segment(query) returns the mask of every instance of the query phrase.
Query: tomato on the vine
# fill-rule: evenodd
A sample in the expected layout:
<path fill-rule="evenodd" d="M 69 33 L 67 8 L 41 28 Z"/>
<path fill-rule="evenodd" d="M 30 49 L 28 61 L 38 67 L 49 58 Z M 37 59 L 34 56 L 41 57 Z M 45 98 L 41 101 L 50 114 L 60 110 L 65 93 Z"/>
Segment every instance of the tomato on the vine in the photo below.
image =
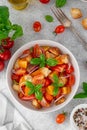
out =
<path fill-rule="evenodd" d="M 2 40 L 1 43 L 2 47 L 6 49 L 8 49 L 12 48 L 14 44 L 14 40 L 13 40 L 9 37 L 7 38 Z"/>
<path fill-rule="evenodd" d="M 2 71 L 3 70 L 5 65 L 4 66 L 4 61 L 0 60 L 0 71 Z"/>
<path fill-rule="evenodd" d="M 57 115 L 56 120 L 57 123 L 60 124 L 64 122 L 66 118 L 66 114 L 65 113 L 61 113 Z"/>
<path fill-rule="evenodd" d="M 39 32 L 41 29 L 41 23 L 38 21 L 37 21 L 33 23 L 33 29 L 35 32 Z"/>
<path fill-rule="evenodd" d="M 50 0 L 39 0 L 41 3 L 46 4 L 50 2 Z"/>
<path fill-rule="evenodd" d="M 64 32 L 65 28 L 63 25 L 59 25 L 55 28 L 54 33 L 57 34 Z"/>
<path fill-rule="evenodd" d="M 10 50 L 5 49 L 1 48 L 0 51 L 0 59 L 2 60 L 6 60 L 10 59 L 11 55 L 11 54 Z"/>

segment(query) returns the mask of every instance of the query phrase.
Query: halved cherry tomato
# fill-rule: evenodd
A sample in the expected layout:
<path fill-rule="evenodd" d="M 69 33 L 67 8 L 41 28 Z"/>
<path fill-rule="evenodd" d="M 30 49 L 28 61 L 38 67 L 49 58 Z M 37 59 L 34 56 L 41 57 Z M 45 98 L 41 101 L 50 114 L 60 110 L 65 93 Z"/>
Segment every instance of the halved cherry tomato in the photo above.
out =
<path fill-rule="evenodd" d="M 67 86 L 71 86 L 70 87 L 74 85 L 75 83 L 75 76 L 73 74 L 69 76 L 71 77 L 68 78 L 68 81 Z"/>
<path fill-rule="evenodd" d="M 42 26 L 40 22 L 38 21 L 37 21 L 33 23 L 33 28 L 35 32 L 39 32 L 41 30 L 41 26 Z"/>
<path fill-rule="evenodd" d="M 54 71 L 61 72 L 65 71 L 66 67 L 67 69 L 67 64 L 63 64 L 61 65 L 57 65 L 53 67 L 49 68 Z"/>
<path fill-rule="evenodd" d="M 3 70 L 5 65 L 4 66 L 4 61 L 0 60 L 0 71 L 2 71 Z"/>
<path fill-rule="evenodd" d="M 19 82 L 20 78 L 21 77 L 17 75 L 12 73 L 11 78 L 11 79 L 17 81 L 15 82 Z"/>
<path fill-rule="evenodd" d="M 29 96 L 25 96 L 21 93 L 19 93 L 18 96 L 21 100 L 28 101 L 34 99 L 35 99 L 35 95 L 33 94 Z"/>
<path fill-rule="evenodd" d="M 66 117 L 65 113 L 60 113 L 62 114 L 58 114 L 56 118 L 56 122 L 59 124 L 63 123 L 65 121 Z"/>
<path fill-rule="evenodd" d="M 1 48 L 0 51 L 0 59 L 5 60 L 6 60 L 10 59 L 11 55 L 11 54 L 10 50 L 5 49 Z"/>
<path fill-rule="evenodd" d="M 52 81 L 48 78 L 45 78 L 45 85 L 44 86 L 46 87 L 50 85 Z"/>
<path fill-rule="evenodd" d="M 55 28 L 54 33 L 58 34 L 64 32 L 65 28 L 63 25 L 59 25 Z"/>
<path fill-rule="evenodd" d="M 46 4 L 51 0 L 39 0 L 41 3 Z"/>
<path fill-rule="evenodd" d="M 3 48 L 8 49 L 12 48 L 14 44 L 14 40 L 13 40 L 9 37 L 5 39 L 4 38 L 1 42 L 1 46 L 2 44 Z"/>
<path fill-rule="evenodd" d="M 45 93 L 45 97 L 48 102 L 52 102 L 53 98 L 53 96 L 47 93 Z"/>
<path fill-rule="evenodd" d="M 72 65 L 68 65 L 67 70 L 66 68 L 66 73 L 70 74 L 74 72 L 74 69 Z"/>
<path fill-rule="evenodd" d="M 35 57 L 39 57 L 40 55 L 41 53 L 42 55 L 42 51 L 39 45 L 37 43 L 34 47 L 33 52 L 33 56 Z"/>

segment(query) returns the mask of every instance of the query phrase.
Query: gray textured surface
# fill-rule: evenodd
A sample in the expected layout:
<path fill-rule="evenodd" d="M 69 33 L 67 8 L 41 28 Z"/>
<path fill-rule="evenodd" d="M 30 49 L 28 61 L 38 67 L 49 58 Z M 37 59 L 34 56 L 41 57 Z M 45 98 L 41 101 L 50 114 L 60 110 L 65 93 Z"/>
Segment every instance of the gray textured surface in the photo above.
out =
<path fill-rule="evenodd" d="M 10 17 L 13 22 L 13 23 L 17 23 L 22 25 L 24 30 L 24 36 L 21 38 L 17 40 L 16 39 L 15 45 L 12 51 L 13 54 L 19 47 L 20 47 L 30 41 L 38 39 L 48 39 L 60 42 L 62 44 L 66 47 L 73 53 L 77 60 L 80 68 L 81 77 L 80 84 L 78 91 L 79 93 L 81 90 L 81 84 L 83 81 L 87 81 L 87 66 L 85 63 L 85 62 L 87 59 L 87 53 L 82 46 L 76 39 L 74 35 L 73 37 L 72 31 L 71 33 L 70 30 L 67 30 L 63 33 L 55 37 L 52 33 L 52 32 L 54 29 L 59 23 L 51 12 L 50 7 L 54 2 L 54 0 L 50 0 L 52 1 L 47 5 L 44 5 L 38 2 L 38 0 L 36 0 L 37 2 L 29 7 L 22 11 L 17 11 L 13 9 L 7 1 L 8 0 L 0 0 L 0 5 L 5 5 L 9 6 L 10 10 Z M 44 114 L 28 111 L 26 109 L 26 115 L 25 113 L 25 109 L 21 108 L 20 106 L 16 104 L 16 105 L 25 116 L 26 118 L 30 123 L 32 127 L 36 130 L 70 130 L 69 117 L 70 116 L 68 113 L 68 117 L 65 122 L 61 125 L 56 124 L 55 119 L 57 113 L 64 111 L 62 110 L 67 111 L 70 113 L 74 107 L 78 104 L 87 102 L 87 99 L 81 100 L 75 100 L 73 99 L 68 105 L 59 111 L 53 112 L 54 113 Z M 83 29 L 80 23 L 82 18 L 77 20 L 73 20 L 71 17 L 70 12 L 70 8 L 75 7 L 77 7 L 81 9 L 83 14 L 83 18 L 87 17 L 87 3 L 82 2 L 79 0 L 67 0 L 67 4 L 65 5 L 63 9 L 69 18 L 72 20 L 73 24 L 86 41 L 87 41 L 87 31 Z M 32 29 L 32 23 L 37 20 L 41 21 L 42 25 L 42 29 L 40 33 L 35 33 Z M 4 71 L 0 73 L 0 89 L 2 89 L 7 86 L 6 85 L 5 73 L 6 69 Z M 55 19 L 53 23 L 47 23 L 44 18 L 44 14 L 45 16 L 47 14 L 51 14 L 54 18 Z"/>

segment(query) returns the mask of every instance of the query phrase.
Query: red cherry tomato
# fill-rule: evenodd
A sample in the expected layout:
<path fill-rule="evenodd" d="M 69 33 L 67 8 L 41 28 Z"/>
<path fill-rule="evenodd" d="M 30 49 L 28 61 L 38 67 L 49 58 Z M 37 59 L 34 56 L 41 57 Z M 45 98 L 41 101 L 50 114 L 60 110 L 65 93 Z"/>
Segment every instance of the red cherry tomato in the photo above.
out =
<path fill-rule="evenodd" d="M 39 0 L 41 3 L 46 4 L 51 0 Z"/>
<path fill-rule="evenodd" d="M 35 32 L 39 32 L 41 29 L 41 23 L 38 21 L 37 21 L 33 23 L 33 28 Z"/>
<path fill-rule="evenodd" d="M 67 64 L 63 64 L 61 65 L 57 65 L 53 67 L 51 67 L 51 70 L 59 72 L 62 72 L 66 70 L 67 66 Z"/>
<path fill-rule="evenodd" d="M 75 76 L 73 74 L 69 76 L 71 77 L 68 78 L 68 81 L 67 86 L 71 86 L 70 87 L 74 85 L 75 83 Z"/>
<path fill-rule="evenodd" d="M 2 71 L 3 70 L 5 65 L 4 66 L 4 62 L 0 60 L 0 71 Z"/>
<path fill-rule="evenodd" d="M 19 93 L 18 96 L 21 100 L 28 101 L 34 99 L 35 99 L 35 95 L 33 94 L 29 96 L 25 96 L 21 93 Z"/>
<path fill-rule="evenodd" d="M 10 37 L 7 38 L 2 40 L 1 45 L 4 47 L 2 48 L 8 49 L 12 48 L 14 44 L 14 43 L 13 39 L 12 41 Z"/>
<path fill-rule="evenodd" d="M 54 33 L 58 34 L 64 32 L 65 28 L 63 25 L 60 25 L 56 27 Z"/>
<path fill-rule="evenodd" d="M 63 123 L 64 122 L 66 118 L 65 113 L 60 113 L 62 114 L 58 114 L 56 118 L 56 122 L 59 124 Z"/>
<path fill-rule="evenodd" d="M 68 65 L 67 70 L 66 68 L 66 73 L 70 74 L 74 72 L 74 69 L 72 65 Z"/>
<path fill-rule="evenodd" d="M 46 78 L 45 81 L 45 87 L 49 86 L 51 84 L 51 80 L 48 78 Z"/>
<path fill-rule="evenodd" d="M 6 60 L 10 59 L 11 55 L 11 54 L 10 50 L 4 49 L 0 49 L 0 59 L 5 60 Z"/>
<path fill-rule="evenodd" d="M 17 81 L 15 82 L 19 82 L 20 78 L 21 77 L 15 74 L 12 74 L 11 79 Z"/>
<path fill-rule="evenodd" d="M 39 45 L 37 43 L 34 47 L 33 52 L 33 57 L 39 57 L 40 55 L 41 53 L 42 55 L 42 51 Z"/>

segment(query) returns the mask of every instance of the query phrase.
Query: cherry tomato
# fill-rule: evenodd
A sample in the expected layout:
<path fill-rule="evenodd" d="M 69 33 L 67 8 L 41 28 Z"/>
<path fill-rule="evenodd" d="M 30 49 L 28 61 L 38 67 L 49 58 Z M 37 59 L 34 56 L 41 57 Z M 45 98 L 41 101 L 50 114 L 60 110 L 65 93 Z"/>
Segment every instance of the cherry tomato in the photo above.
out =
<path fill-rule="evenodd" d="M 62 114 L 58 114 L 56 118 L 56 122 L 59 124 L 63 123 L 64 122 L 66 118 L 65 113 L 60 113 Z"/>
<path fill-rule="evenodd" d="M 45 78 L 45 87 L 49 86 L 51 84 L 51 80 L 49 78 Z"/>
<path fill-rule="evenodd" d="M 45 93 L 45 97 L 48 102 L 52 102 L 53 98 L 53 96 L 47 93 Z"/>
<path fill-rule="evenodd" d="M 2 71 L 3 70 L 5 65 L 4 66 L 4 61 L 0 60 L 0 71 Z"/>
<path fill-rule="evenodd" d="M 42 55 L 42 51 L 39 45 L 37 43 L 34 47 L 33 52 L 33 57 L 39 57 L 40 55 L 41 53 Z"/>
<path fill-rule="evenodd" d="M 33 94 L 29 96 L 25 96 L 21 93 L 18 94 L 18 95 L 21 100 L 28 101 L 34 99 L 35 99 L 35 95 Z"/>
<path fill-rule="evenodd" d="M 20 78 L 21 77 L 15 74 L 12 74 L 11 77 L 11 79 L 17 81 L 15 82 L 19 82 Z"/>
<path fill-rule="evenodd" d="M 72 65 L 68 65 L 67 70 L 66 68 L 66 73 L 70 74 L 74 72 L 74 69 Z"/>
<path fill-rule="evenodd" d="M 9 37 L 7 38 L 2 40 L 1 45 L 4 47 L 2 48 L 8 49 L 12 48 L 14 44 L 14 40 L 10 40 L 12 39 Z"/>
<path fill-rule="evenodd" d="M 38 21 L 37 21 L 33 23 L 33 28 L 35 32 L 39 32 L 41 29 L 41 23 Z"/>
<path fill-rule="evenodd" d="M 10 50 L 4 49 L 0 49 L 0 59 L 5 60 L 6 60 L 10 59 L 11 55 L 11 54 Z"/>
<path fill-rule="evenodd" d="M 54 33 L 58 34 L 64 32 L 65 28 L 63 25 L 60 25 L 56 27 Z"/>
<path fill-rule="evenodd" d="M 66 70 L 67 66 L 67 64 L 63 64 L 61 65 L 57 65 L 53 67 L 51 67 L 51 70 L 59 72 L 62 72 Z"/>
<path fill-rule="evenodd" d="M 71 86 L 70 87 L 74 85 L 75 81 L 75 76 L 73 74 L 69 76 L 71 77 L 68 78 L 68 81 L 67 86 Z"/>
<path fill-rule="evenodd" d="M 39 0 L 41 3 L 46 4 L 51 0 Z"/>

